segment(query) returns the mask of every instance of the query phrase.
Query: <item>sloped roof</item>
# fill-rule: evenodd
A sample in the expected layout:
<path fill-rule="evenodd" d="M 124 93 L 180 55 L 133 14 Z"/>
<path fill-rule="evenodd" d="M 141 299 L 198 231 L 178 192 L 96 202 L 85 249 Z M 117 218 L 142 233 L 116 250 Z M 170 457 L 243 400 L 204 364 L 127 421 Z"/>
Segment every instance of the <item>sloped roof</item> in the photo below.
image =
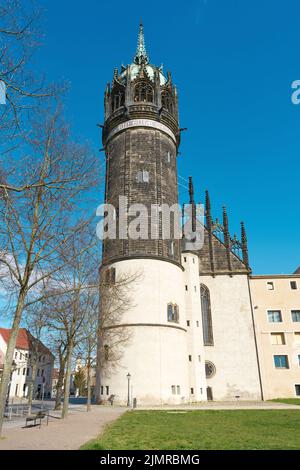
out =
<path fill-rule="evenodd" d="M 293 274 L 300 274 L 300 265 L 295 271 Z"/>
<path fill-rule="evenodd" d="M 233 274 L 246 274 L 250 272 L 245 265 L 241 259 L 231 251 L 230 254 L 230 259 L 231 269 L 229 269 L 226 248 L 223 242 L 217 238 L 215 234 L 212 234 L 212 252 L 214 269 L 212 271 L 212 265 L 211 254 L 209 244 L 209 238 L 208 231 L 206 227 L 204 227 L 204 242 L 203 247 L 199 250 L 195 251 L 199 258 L 199 274 L 226 274 L 224 273 Z M 183 250 L 184 253 L 184 247 Z"/>
<path fill-rule="evenodd" d="M 33 344 L 37 342 L 39 352 L 54 356 L 51 352 L 41 341 L 34 338 L 28 330 L 24 328 L 20 328 L 18 334 L 16 345 L 16 348 L 31 351 L 33 348 Z M 12 329 L 0 328 L 0 334 L 5 342 L 8 343 Z"/>

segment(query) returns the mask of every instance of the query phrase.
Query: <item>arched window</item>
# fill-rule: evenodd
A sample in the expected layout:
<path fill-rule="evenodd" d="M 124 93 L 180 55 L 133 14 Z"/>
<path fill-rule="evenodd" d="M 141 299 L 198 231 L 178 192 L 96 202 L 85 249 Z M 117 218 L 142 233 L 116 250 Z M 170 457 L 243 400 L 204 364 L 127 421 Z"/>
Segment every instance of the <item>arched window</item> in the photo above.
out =
<path fill-rule="evenodd" d="M 170 94 L 167 90 L 163 90 L 161 93 L 161 97 L 162 107 L 166 108 L 171 114 L 173 111 L 173 103 L 172 98 Z"/>
<path fill-rule="evenodd" d="M 104 346 L 104 357 L 105 361 L 108 361 L 109 357 L 109 347 L 106 343 Z"/>
<path fill-rule="evenodd" d="M 202 314 L 203 336 L 204 346 L 213 346 L 214 342 L 213 341 L 213 333 L 212 322 L 211 309 L 210 294 L 209 290 L 205 285 L 201 284 L 200 293 L 201 291 L 201 306 Z"/>
<path fill-rule="evenodd" d="M 112 112 L 125 105 L 125 94 L 123 90 L 119 89 L 115 91 L 113 91 L 111 99 L 112 107 Z"/>
<path fill-rule="evenodd" d="M 134 101 L 137 102 L 153 102 L 153 90 L 152 86 L 148 83 L 143 81 L 138 83 L 137 83 L 134 90 Z"/>
<path fill-rule="evenodd" d="M 167 307 L 167 316 L 168 322 L 179 323 L 179 309 L 178 305 L 170 303 L 169 303 Z"/>

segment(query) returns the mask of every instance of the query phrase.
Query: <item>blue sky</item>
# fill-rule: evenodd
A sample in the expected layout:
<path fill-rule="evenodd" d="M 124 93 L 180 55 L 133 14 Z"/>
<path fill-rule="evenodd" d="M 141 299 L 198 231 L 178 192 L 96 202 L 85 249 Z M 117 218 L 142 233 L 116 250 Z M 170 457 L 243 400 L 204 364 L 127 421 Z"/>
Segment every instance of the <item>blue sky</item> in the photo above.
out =
<path fill-rule="evenodd" d="M 117 0 L 113 2 L 57 0 L 40 0 L 45 9 L 42 28 L 45 33 L 40 51 L 35 58 L 36 67 L 52 80 L 69 79 L 71 87 L 67 97 L 67 112 L 75 132 L 98 148 L 102 148 L 100 132 L 95 124 L 103 122 L 103 94 L 106 82 L 112 79 L 114 67 L 131 62 L 136 47 L 139 18 L 143 18 L 147 49 L 151 62 L 170 70 L 179 92 L 180 125 L 189 129 L 183 135 L 179 159 L 179 173 L 183 178 L 193 175 L 197 200 L 203 202 L 205 188 L 210 191 L 214 216 L 221 216 L 223 204 L 227 206 L 232 234 L 239 231 L 239 221 L 244 220 L 248 232 L 250 259 L 254 274 L 291 273 L 300 265 L 299 241 L 300 236 L 299 201 L 300 107 L 291 103 L 291 83 L 300 77 L 300 65 L 298 47 L 300 40 L 300 2 L 295 0 L 243 0 L 202 0 L 185 2 L 176 0 L 144 2 L 135 0 L 128 2 Z M 185 189 L 180 187 L 181 200 L 186 196 Z"/>

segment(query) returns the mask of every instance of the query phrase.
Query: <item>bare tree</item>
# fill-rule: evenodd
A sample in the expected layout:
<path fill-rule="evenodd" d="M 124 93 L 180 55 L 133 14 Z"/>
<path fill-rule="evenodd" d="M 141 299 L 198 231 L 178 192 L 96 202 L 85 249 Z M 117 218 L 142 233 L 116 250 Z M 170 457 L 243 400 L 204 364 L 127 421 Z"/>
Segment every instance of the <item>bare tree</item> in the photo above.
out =
<path fill-rule="evenodd" d="M 28 415 L 31 415 L 32 409 L 32 405 L 35 389 L 34 387 L 36 382 L 38 365 L 39 359 L 42 353 L 45 353 L 45 348 L 42 342 L 43 338 L 45 341 L 45 334 L 48 329 L 48 322 L 47 315 L 42 302 L 34 304 L 25 311 L 26 319 L 26 325 L 30 333 L 30 352 L 28 364 L 31 369 L 31 375 L 28 390 Z M 43 365 L 49 365 L 48 361 Z M 48 357 L 48 360 L 53 360 L 52 358 Z"/>
<path fill-rule="evenodd" d="M 29 1 L 24 2 L 17 0 L 0 0 L 0 82 L 6 94 L 6 104 L 0 107 L 0 145 L 9 137 L 20 135 L 23 116 L 26 120 L 26 111 L 31 107 L 35 106 L 40 99 L 52 95 L 58 91 L 55 86 L 46 86 L 44 78 L 37 78 L 36 74 L 33 74 L 30 68 L 30 62 L 33 54 L 39 45 L 41 40 L 41 35 L 39 31 L 39 22 L 41 15 L 41 9 L 35 6 L 33 2 Z M 8 145 L 13 145 L 10 141 Z"/>
<path fill-rule="evenodd" d="M 86 378 L 87 400 L 87 412 L 91 411 L 92 393 L 92 386 L 93 372 L 96 366 L 97 343 L 98 339 L 98 323 L 99 301 L 99 288 L 97 286 L 88 290 L 86 297 L 86 311 L 84 320 L 78 336 L 77 348 L 76 349 L 81 356 L 85 359 L 85 365 L 83 369 Z"/>
<path fill-rule="evenodd" d="M 29 181 L 36 181 L 37 186 L 21 193 L 3 189 L 0 200 L 0 267 L 2 288 L 6 289 L 13 298 L 14 306 L 12 329 L 7 348 L 2 379 L 0 386 L 0 433 L 2 425 L 6 394 L 17 336 L 24 308 L 43 299 L 44 294 L 38 295 L 43 283 L 57 275 L 67 264 L 71 265 L 80 254 L 66 250 L 67 256 L 59 256 L 90 223 L 83 201 L 89 199 L 91 188 L 98 184 L 98 174 L 97 159 L 87 146 L 76 143 L 70 139 L 70 132 L 63 119 L 61 109 L 54 110 L 37 111 L 35 120 L 32 125 L 32 132 L 25 142 L 24 151 L 25 157 L 18 160 L 14 178 L 16 187 L 22 187 Z M 85 251 L 86 246 L 82 246 L 80 250 Z"/>
<path fill-rule="evenodd" d="M 72 358 L 74 353 L 74 349 L 86 334 L 83 329 L 88 313 L 91 307 L 91 298 L 95 290 L 98 290 L 98 269 L 100 257 L 100 245 L 93 232 L 92 233 L 87 225 L 85 230 L 81 232 L 79 237 L 71 239 L 59 252 L 62 262 L 66 259 L 72 259 L 72 262 L 66 263 L 64 268 L 55 274 L 52 278 L 52 282 L 57 286 L 55 290 L 55 296 L 50 292 L 48 303 L 48 317 L 50 321 L 50 328 L 57 331 L 62 337 L 65 345 L 65 353 L 64 360 L 65 364 L 64 387 L 64 397 L 62 413 L 62 418 L 67 417 L 68 413 L 70 382 L 72 367 Z"/>
<path fill-rule="evenodd" d="M 59 366 L 58 378 L 56 386 L 56 390 L 55 403 L 54 410 L 61 410 L 61 402 L 63 395 L 63 390 L 65 373 L 66 359 L 66 350 L 67 346 L 65 341 L 63 335 L 59 335 L 54 341 L 55 346 L 53 349 L 57 354 Z"/>

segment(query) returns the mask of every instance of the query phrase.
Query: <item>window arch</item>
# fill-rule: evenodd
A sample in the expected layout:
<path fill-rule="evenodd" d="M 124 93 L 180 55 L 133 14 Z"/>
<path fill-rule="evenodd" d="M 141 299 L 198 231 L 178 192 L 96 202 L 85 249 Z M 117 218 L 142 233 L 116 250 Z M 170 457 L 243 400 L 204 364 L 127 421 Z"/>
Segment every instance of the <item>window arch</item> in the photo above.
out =
<path fill-rule="evenodd" d="M 167 307 L 167 318 L 168 322 L 179 323 L 179 308 L 177 304 L 175 304 L 169 303 Z"/>
<path fill-rule="evenodd" d="M 112 112 L 125 105 L 125 94 L 124 90 L 118 89 L 114 91 L 113 91 L 111 99 L 112 108 Z"/>
<path fill-rule="evenodd" d="M 204 285 L 202 283 L 200 289 L 201 295 L 201 306 L 202 314 L 203 336 L 204 346 L 214 346 L 213 335 L 211 308 L 210 293 L 208 288 Z"/>
<path fill-rule="evenodd" d="M 171 114 L 173 111 L 173 103 L 172 98 L 169 92 L 170 91 L 164 90 L 161 93 L 161 99 L 162 107 L 166 108 Z"/>
<path fill-rule="evenodd" d="M 137 102 L 153 102 L 154 95 L 152 86 L 148 83 L 143 81 L 137 83 L 134 89 L 134 101 Z"/>

